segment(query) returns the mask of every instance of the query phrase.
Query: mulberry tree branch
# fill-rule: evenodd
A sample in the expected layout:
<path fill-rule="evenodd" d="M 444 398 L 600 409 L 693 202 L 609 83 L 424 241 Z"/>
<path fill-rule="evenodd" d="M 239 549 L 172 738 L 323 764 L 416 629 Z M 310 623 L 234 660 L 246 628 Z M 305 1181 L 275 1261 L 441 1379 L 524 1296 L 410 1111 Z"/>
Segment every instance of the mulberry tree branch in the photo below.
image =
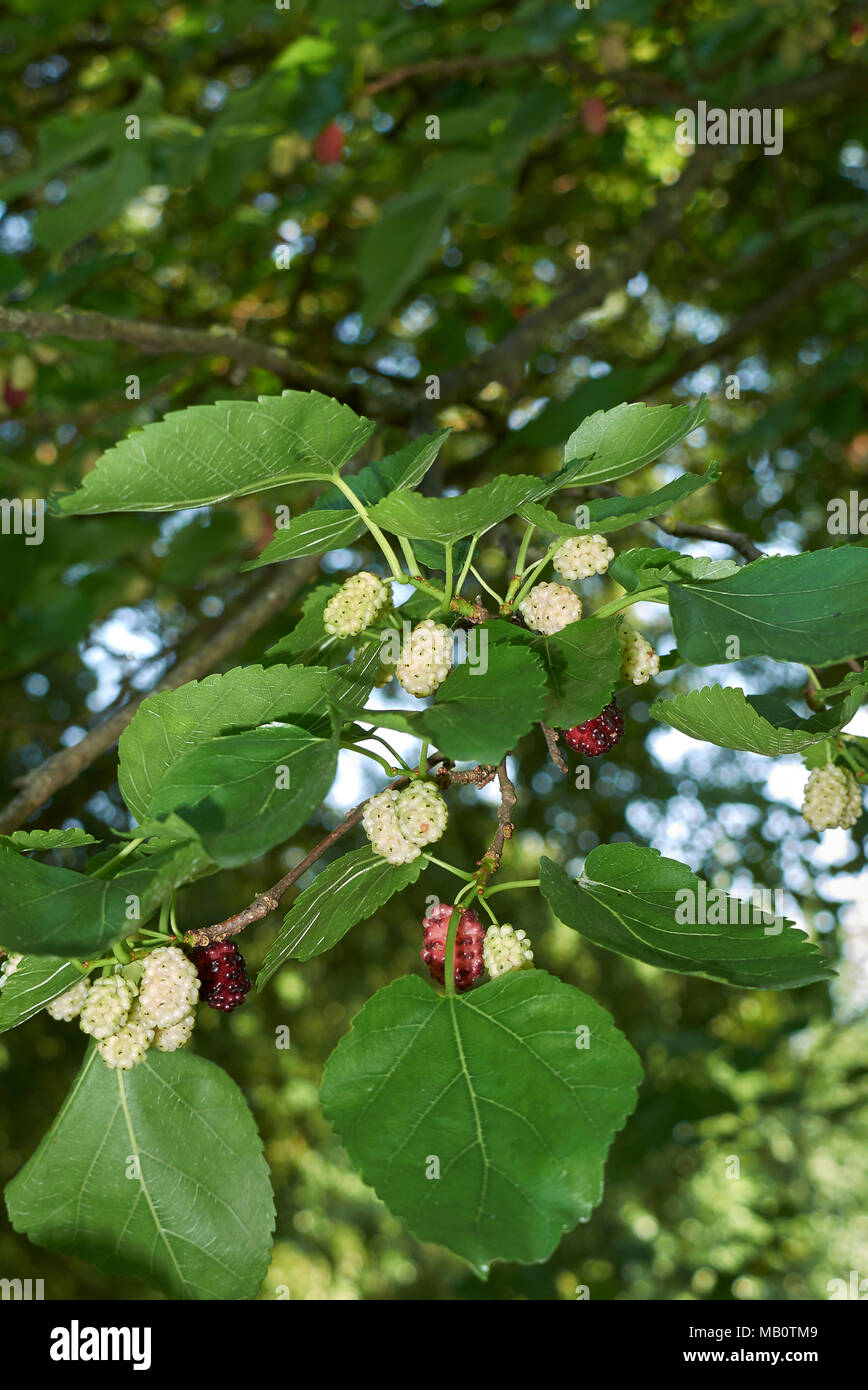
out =
<path fill-rule="evenodd" d="M 17 795 L 0 811 L 0 833 L 9 833 L 21 825 L 30 815 L 59 790 L 73 781 L 102 754 L 115 744 L 145 698 L 157 692 L 173 689 L 211 673 L 226 656 L 242 647 L 250 637 L 283 608 L 318 571 L 318 556 L 285 568 L 276 579 L 270 580 L 235 617 L 226 622 L 196 651 L 180 663 L 157 685 L 120 709 L 78 743 L 55 754 L 26 776 Z"/>

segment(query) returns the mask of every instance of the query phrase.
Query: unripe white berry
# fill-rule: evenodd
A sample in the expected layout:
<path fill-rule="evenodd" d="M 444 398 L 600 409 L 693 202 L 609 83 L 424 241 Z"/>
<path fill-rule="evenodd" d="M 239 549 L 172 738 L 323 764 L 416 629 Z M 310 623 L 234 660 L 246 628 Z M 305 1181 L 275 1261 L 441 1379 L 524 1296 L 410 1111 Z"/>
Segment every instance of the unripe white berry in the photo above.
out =
<path fill-rule="evenodd" d="M 119 974 L 98 979 L 92 986 L 80 1013 L 80 1028 L 86 1033 L 98 1039 L 107 1039 L 118 1031 L 126 1022 L 137 990 L 133 983 Z"/>
<path fill-rule="evenodd" d="M 356 574 L 344 582 L 338 592 L 327 603 L 323 612 L 323 624 L 328 633 L 341 637 L 351 637 L 359 634 L 383 612 L 391 602 L 390 586 L 369 571 Z"/>
<path fill-rule="evenodd" d="M 634 629 L 622 624 L 618 632 L 618 637 L 621 649 L 621 679 L 640 685 L 646 683 L 652 675 L 657 675 L 659 671 L 659 657 L 645 637 Z"/>
<path fill-rule="evenodd" d="M 397 815 L 398 791 L 390 788 L 372 797 L 367 803 L 362 818 L 362 824 L 374 852 L 393 864 L 398 865 L 411 862 L 419 856 L 420 848 L 405 836 L 398 825 Z"/>
<path fill-rule="evenodd" d="M 441 838 L 446 828 L 448 813 L 444 798 L 433 783 L 417 781 L 399 793 L 395 804 L 397 824 L 402 834 L 413 843 L 420 846 L 435 842 Z"/>
<path fill-rule="evenodd" d="M 148 1026 L 163 1028 L 179 1023 L 197 1002 L 199 993 L 199 982 L 196 966 L 178 947 L 165 947 L 153 951 L 145 960 L 140 984 L 139 1003 L 142 1019 Z"/>
<path fill-rule="evenodd" d="M 78 981 L 62 994 L 50 1002 L 46 1007 L 47 1011 L 52 1018 L 59 1021 L 70 1021 L 79 1015 L 90 991 L 90 980 L 83 979 Z"/>
<path fill-rule="evenodd" d="M 849 828 L 856 823 L 862 812 L 862 800 L 861 789 L 855 776 L 849 770 L 830 763 L 812 771 L 806 784 L 802 814 L 807 823 L 815 830 L 820 831 L 831 828 Z"/>
<path fill-rule="evenodd" d="M 187 1014 L 177 1023 L 165 1028 L 156 1029 L 152 1044 L 153 1048 L 160 1051 L 171 1052 L 179 1049 L 186 1045 L 192 1035 L 195 1023 L 195 1013 L 191 1011 Z"/>
<path fill-rule="evenodd" d="M 5 981 L 15 973 L 24 957 L 23 953 L 13 952 L 6 957 L 3 967 L 3 980 Z"/>
<path fill-rule="evenodd" d="M 452 667 L 452 635 L 449 628 L 430 619 L 426 619 L 414 628 L 403 646 L 395 673 L 400 684 L 408 693 L 421 698 L 433 694 L 446 678 Z"/>
<path fill-rule="evenodd" d="M 502 974 L 518 970 L 533 968 L 534 956 L 530 941 L 523 930 L 516 930 L 510 923 L 490 926 L 486 932 L 483 944 L 483 961 L 485 968 L 492 979 Z"/>
<path fill-rule="evenodd" d="M 554 554 L 552 562 L 555 572 L 568 580 L 586 579 L 605 572 L 615 553 L 602 534 L 593 534 L 567 539 Z"/>
<path fill-rule="evenodd" d="M 553 635 L 582 617 L 582 605 L 580 599 L 570 588 L 554 583 L 543 583 L 533 586 L 526 597 L 519 605 L 519 609 L 528 627 L 545 635 Z"/>
<path fill-rule="evenodd" d="M 143 1061 L 147 1051 L 150 1039 L 149 1030 L 136 1023 L 129 1022 L 111 1035 L 98 1041 L 97 1046 L 100 1056 L 107 1066 L 113 1069 L 129 1070 Z"/>

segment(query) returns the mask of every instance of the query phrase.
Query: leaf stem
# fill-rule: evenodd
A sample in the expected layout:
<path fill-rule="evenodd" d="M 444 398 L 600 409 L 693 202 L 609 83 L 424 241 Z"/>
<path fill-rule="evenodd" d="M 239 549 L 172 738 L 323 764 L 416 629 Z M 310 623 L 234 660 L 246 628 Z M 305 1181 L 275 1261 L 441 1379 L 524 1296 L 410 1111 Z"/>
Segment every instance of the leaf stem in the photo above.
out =
<path fill-rule="evenodd" d="M 479 536 L 475 535 L 471 539 L 466 557 L 454 589 L 456 596 L 460 596 L 465 581 L 470 568 Z"/>
<path fill-rule="evenodd" d="M 612 615 L 640 601 L 659 602 L 667 603 L 667 592 L 664 586 L 658 586 L 632 593 L 625 593 L 617 599 L 612 600 L 594 612 L 593 617 L 598 618 Z"/>
<path fill-rule="evenodd" d="M 105 877 L 114 866 L 117 863 L 121 861 L 137 848 L 143 841 L 145 837 L 139 837 L 131 840 L 115 855 L 109 860 L 98 868 L 90 877 L 96 879 Z"/>
<path fill-rule="evenodd" d="M 371 518 L 365 506 L 338 472 L 333 475 L 333 483 L 347 498 L 353 508 L 364 521 L 367 527 L 380 547 L 388 563 L 393 578 L 400 579 L 402 575 L 401 566 L 395 553 L 383 532 Z"/>
<path fill-rule="evenodd" d="M 437 865 L 439 867 L 468 882 L 474 881 L 474 875 L 458 868 L 429 854 L 425 853 L 423 856 L 427 862 Z"/>
<path fill-rule="evenodd" d="M 509 606 L 505 606 L 509 612 L 518 605 L 533 586 L 538 576 L 546 566 L 561 544 L 561 538 L 557 539 L 551 543 L 539 561 L 530 567 L 526 578 Z"/>
<path fill-rule="evenodd" d="M 451 602 L 453 586 L 453 543 L 449 541 L 444 543 L 445 559 L 445 595 L 447 603 Z"/>
<path fill-rule="evenodd" d="M 505 600 L 491 587 L 479 573 L 475 567 L 471 565 L 470 572 L 491 597 L 494 598 L 497 603 L 502 606 Z"/>
<path fill-rule="evenodd" d="M 351 751 L 366 757 L 376 762 L 391 777 L 397 775 L 399 769 L 388 764 L 385 759 L 378 754 L 370 750 L 353 743 L 342 743 L 341 747 L 347 751 Z"/>
<path fill-rule="evenodd" d="M 536 528 L 533 524 L 528 524 L 520 544 L 516 559 L 514 573 L 507 590 L 504 602 L 504 607 L 511 604 L 520 585 L 524 566 L 531 538 Z"/>
<path fill-rule="evenodd" d="M 512 889 L 534 888 L 539 887 L 540 880 L 538 878 L 530 880 L 518 880 L 497 884 L 486 889 L 485 898 L 494 894 Z"/>

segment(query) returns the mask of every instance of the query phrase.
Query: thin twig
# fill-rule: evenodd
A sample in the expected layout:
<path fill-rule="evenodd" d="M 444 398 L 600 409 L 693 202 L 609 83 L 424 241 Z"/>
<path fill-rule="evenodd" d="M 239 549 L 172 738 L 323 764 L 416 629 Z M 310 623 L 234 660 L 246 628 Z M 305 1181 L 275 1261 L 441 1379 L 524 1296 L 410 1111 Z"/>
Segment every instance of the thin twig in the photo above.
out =
<path fill-rule="evenodd" d="M 60 789 L 74 780 L 101 755 L 115 744 L 143 701 L 152 694 L 176 688 L 211 673 L 226 656 L 244 646 L 248 639 L 283 608 L 318 571 L 319 557 L 310 557 L 284 569 L 266 583 L 235 617 L 221 624 L 213 635 L 194 653 L 176 666 L 154 688 L 133 699 L 78 743 L 55 754 L 27 775 L 18 794 L 0 811 L 0 833 L 8 833 L 17 828 L 37 809 Z"/>
<path fill-rule="evenodd" d="M 557 768 L 563 772 L 569 772 L 569 766 L 558 746 L 559 737 L 558 732 L 541 720 L 540 726 L 544 736 L 550 759 Z"/>
<path fill-rule="evenodd" d="M 652 519 L 654 524 L 666 533 L 677 537 L 703 539 L 727 545 L 739 552 L 749 561 L 764 558 L 764 552 L 759 549 L 747 535 L 733 530 L 696 523 L 674 521 L 659 516 Z"/>

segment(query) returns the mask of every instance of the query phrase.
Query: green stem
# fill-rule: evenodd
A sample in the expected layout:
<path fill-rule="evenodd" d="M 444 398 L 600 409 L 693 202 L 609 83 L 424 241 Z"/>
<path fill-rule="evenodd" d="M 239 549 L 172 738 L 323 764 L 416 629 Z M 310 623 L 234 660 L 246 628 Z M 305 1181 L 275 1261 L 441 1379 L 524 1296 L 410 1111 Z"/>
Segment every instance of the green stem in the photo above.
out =
<path fill-rule="evenodd" d="M 610 616 L 640 601 L 659 602 L 667 603 L 667 592 L 664 586 L 659 586 L 633 593 L 626 593 L 619 598 L 611 601 L 595 611 L 592 617 L 596 618 Z"/>
<path fill-rule="evenodd" d="M 419 570 L 419 566 L 414 553 L 409 539 L 401 536 L 397 536 L 398 542 L 408 566 L 411 577 L 417 575 Z"/>
<path fill-rule="evenodd" d="M 94 872 L 90 877 L 96 879 L 105 877 L 114 866 L 117 863 L 121 861 L 137 848 L 143 841 L 144 837 L 139 837 L 128 842 L 126 846 Z"/>
<path fill-rule="evenodd" d="M 535 583 L 538 576 L 547 565 L 562 542 L 559 537 L 548 547 L 542 558 L 530 568 L 527 576 L 511 604 L 511 608 L 517 607 Z"/>
<path fill-rule="evenodd" d="M 422 739 L 420 745 L 420 750 L 417 774 L 420 778 L 425 776 L 427 769 L 427 761 L 429 742 L 427 739 Z"/>
<path fill-rule="evenodd" d="M 412 770 L 410 766 L 392 747 L 385 738 L 374 732 L 365 734 L 365 739 L 378 741 L 384 747 L 385 747 L 394 760 L 403 767 L 406 771 L 411 772 Z"/>
<path fill-rule="evenodd" d="M 494 894 L 512 889 L 533 888 L 539 887 L 540 880 L 538 878 L 531 880 L 522 880 L 506 882 L 487 888 L 485 896 L 488 897 Z"/>
<path fill-rule="evenodd" d="M 386 772 L 391 777 L 397 776 L 399 769 L 389 764 L 376 753 L 370 750 L 353 743 L 345 743 L 341 742 L 341 748 L 364 756 L 378 763 Z"/>
<path fill-rule="evenodd" d="M 523 570 L 531 538 L 536 528 L 533 524 L 528 524 L 518 550 L 514 572 L 505 596 L 504 607 L 511 605 L 520 585 Z"/>
<path fill-rule="evenodd" d="M 462 912 L 456 897 L 456 903 L 453 907 L 448 926 L 444 952 L 444 964 L 445 970 L 444 979 L 447 996 L 456 994 L 454 974 L 454 949 L 458 926 Z"/>
<path fill-rule="evenodd" d="M 468 882 L 473 881 L 474 875 L 471 874 L 435 857 L 435 856 L 425 853 L 423 856 L 427 862 L 437 865 L 439 867 Z"/>
<path fill-rule="evenodd" d="M 488 914 L 494 924 L 499 926 L 500 925 L 493 911 L 487 901 L 485 897 L 480 897 L 479 902 Z"/>
<path fill-rule="evenodd" d="M 388 563 L 392 576 L 398 580 L 402 577 L 401 566 L 395 553 L 382 531 L 370 517 L 365 506 L 344 480 L 339 473 L 334 473 L 333 480 L 334 485 L 345 495 L 353 508 L 363 520 L 380 547 Z"/>
<path fill-rule="evenodd" d="M 453 542 L 444 542 L 445 558 L 445 594 L 447 603 L 451 601 L 452 596 L 453 576 Z"/>
<path fill-rule="evenodd" d="M 468 574 L 479 537 L 474 535 L 471 539 L 466 558 L 461 570 L 458 580 L 455 586 L 455 594 L 460 595 Z"/>
<path fill-rule="evenodd" d="M 471 565 L 470 573 L 476 578 L 478 582 L 495 601 L 502 607 L 504 600 L 485 580 L 479 573 L 475 567 Z"/>

